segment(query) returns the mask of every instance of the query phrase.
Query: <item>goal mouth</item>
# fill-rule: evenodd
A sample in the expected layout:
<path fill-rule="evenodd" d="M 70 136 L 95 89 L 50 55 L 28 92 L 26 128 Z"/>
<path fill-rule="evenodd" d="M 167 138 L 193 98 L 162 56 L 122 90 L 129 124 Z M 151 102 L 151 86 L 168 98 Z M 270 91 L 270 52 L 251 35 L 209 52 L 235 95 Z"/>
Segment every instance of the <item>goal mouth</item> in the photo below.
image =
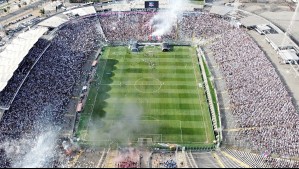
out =
<path fill-rule="evenodd" d="M 143 146 L 152 145 L 153 143 L 153 139 L 151 138 L 138 138 L 138 139 L 137 143 L 141 146 Z"/>

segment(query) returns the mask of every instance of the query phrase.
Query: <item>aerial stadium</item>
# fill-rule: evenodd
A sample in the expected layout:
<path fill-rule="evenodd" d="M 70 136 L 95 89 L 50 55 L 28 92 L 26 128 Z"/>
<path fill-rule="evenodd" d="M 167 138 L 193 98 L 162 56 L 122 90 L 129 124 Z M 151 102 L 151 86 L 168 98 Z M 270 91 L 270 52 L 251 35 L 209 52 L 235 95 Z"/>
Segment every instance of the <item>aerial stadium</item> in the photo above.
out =
<path fill-rule="evenodd" d="M 21 3 L 18 8 L 8 1 L 3 3 L 1 16 L 0 79 L 0 168 L 7 168 L 50 168 L 188 168 L 264 168 L 299 167 L 299 119 L 298 110 L 299 32 L 295 29 L 298 25 L 298 2 L 281 0 L 269 1 L 223 0 L 219 1 L 173 0 L 162 0 L 90 1 L 78 0 L 47 2 L 37 0 L 32 2 Z"/>

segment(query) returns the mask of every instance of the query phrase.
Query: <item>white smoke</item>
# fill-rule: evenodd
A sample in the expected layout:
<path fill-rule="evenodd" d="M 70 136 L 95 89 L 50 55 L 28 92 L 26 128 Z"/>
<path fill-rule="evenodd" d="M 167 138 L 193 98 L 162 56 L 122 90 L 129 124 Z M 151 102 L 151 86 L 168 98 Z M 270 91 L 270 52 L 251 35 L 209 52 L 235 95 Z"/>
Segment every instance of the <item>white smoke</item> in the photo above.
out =
<path fill-rule="evenodd" d="M 14 168 L 38 168 L 48 166 L 48 163 L 51 163 L 52 158 L 55 156 L 55 147 L 57 143 L 56 141 L 58 136 L 57 131 L 47 131 L 49 132 L 42 133 L 33 140 L 31 144 L 35 145 L 24 155 L 20 161 L 18 161 L 14 162 L 13 167 Z"/>
<path fill-rule="evenodd" d="M 169 8 L 165 10 L 159 12 L 150 20 L 150 24 L 151 24 L 154 31 L 152 34 L 152 36 L 162 36 L 171 32 L 172 29 L 176 24 L 178 16 L 182 14 L 184 6 L 188 4 L 188 0 L 171 0 L 169 6 Z"/>
<path fill-rule="evenodd" d="M 7 158 L 11 160 L 11 164 L 13 168 L 29 168 L 35 167 L 33 168 L 48 167 L 52 165 L 53 159 L 57 154 L 56 149 L 58 134 L 58 128 L 53 130 L 49 131 L 33 136 L 34 135 L 28 135 L 27 138 L 14 139 L 6 140 L 0 144 L 0 149 L 4 150 Z"/>
<path fill-rule="evenodd" d="M 120 105 L 117 109 L 120 113 L 120 115 L 112 122 L 108 119 L 103 118 L 97 119 L 93 119 L 91 123 L 89 125 L 89 133 L 88 135 L 90 140 L 105 140 L 110 139 L 114 141 L 116 141 L 120 143 L 128 143 L 128 141 L 129 137 L 134 135 L 134 133 L 138 131 L 143 126 L 140 124 L 141 120 L 140 119 L 143 113 L 143 108 L 140 106 L 136 104 L 133 103 L 131 104 Z"/>

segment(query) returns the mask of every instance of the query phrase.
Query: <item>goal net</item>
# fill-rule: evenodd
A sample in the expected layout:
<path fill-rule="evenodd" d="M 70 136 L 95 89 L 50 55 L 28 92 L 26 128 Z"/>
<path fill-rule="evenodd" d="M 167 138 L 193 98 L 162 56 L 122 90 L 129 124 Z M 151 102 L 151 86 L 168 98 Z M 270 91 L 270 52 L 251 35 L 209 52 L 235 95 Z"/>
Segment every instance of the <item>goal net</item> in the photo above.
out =
<path fill-rule="evenodd" d="M 153 144 L 153 139 L 151 138 L 138 138 L 138 144 L 141 146 L 149 145 Z"/>

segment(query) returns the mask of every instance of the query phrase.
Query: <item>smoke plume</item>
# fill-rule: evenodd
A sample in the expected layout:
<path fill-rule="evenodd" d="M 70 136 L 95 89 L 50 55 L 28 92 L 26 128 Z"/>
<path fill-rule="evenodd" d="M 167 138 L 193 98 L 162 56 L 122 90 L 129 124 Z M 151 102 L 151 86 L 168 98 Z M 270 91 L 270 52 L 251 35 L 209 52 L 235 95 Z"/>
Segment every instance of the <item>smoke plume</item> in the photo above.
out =
<path fill-rule="evenodd" d="M 120 143 L 128 143 L 129 137 L 134 135 L 134 133 L 138 132 L 139 129 L 140 131 L 140 119 L 143 113 L 143 108 L 135 104 L 125 104 L 123 105 L 118 107 L 117 109 L 119 112 L 119 116 L 112 120 L 112 119 L 103 118 L 101 119 L 93 119 L 93 120 L 89 126 L 89 132 L 90 140 L 111 140 L 116 141 Z"/>
<path fill-rule="evenodd" d="M 52 160 L 55 155 L 55 149 L 57 137 L 57 132 L 51 131 L 40 134 L 34 141 L 33 139 L 33 146 L 25 155 L 20 161 L 13 164 L 14 169 L 15 168 L 32 168 L 49 167 L 48 163 L 49 164 L 52 163 Z"/>
<path fill-rule="evenodd" d="M 7 158 L 12 160 L 11 161 L 11 166 L 14 168 L 33 168 L 48 167 L 52 165 L 52 161 L 57 152 L 55 152 L 55 147 L 57 144 L 58 131 L 57 131 L 51 130 L 53 131 L 44 132 L 36 136 L 28 136 L 28 138 L 23 138 L 15 140 L 11 139 L 1 143 L 0 148 L 0 149 L 4 150 Z"/>
<path fill-rule="evenodd" d="M 188 0 L 171 0 L 168 9 L 158 12 L 150 21 L 150 23 L 154 31 L 152 34 L 152 36 L 162 36 L 170 33 L 172 29 L 176 24 L 178 16 L 180 16 L 181 15 L 183 11 L 182 10 L 184 6 L 188 3 Z"/>
<path fill-rule="evenodd" d="M 10 167 L 17 168 L 28 168 L 28 167 L 32 168 L 51 167 L 53 164 L 54 158 L 58 155 L 57 148 L 57 142 L 61 128 L 57 125 L 55 125 L 56 120 L 55 119 L 57 112 L 50 103 L 49 105 L 45 106 L 43 110 L 36 116 L 35 122 L 32 127 L 32 131 L 24 131 L 18 139 L 8 138 L 0 143 L 0 149 L 4 150 L 6 157 L 11 160 Z"/>

